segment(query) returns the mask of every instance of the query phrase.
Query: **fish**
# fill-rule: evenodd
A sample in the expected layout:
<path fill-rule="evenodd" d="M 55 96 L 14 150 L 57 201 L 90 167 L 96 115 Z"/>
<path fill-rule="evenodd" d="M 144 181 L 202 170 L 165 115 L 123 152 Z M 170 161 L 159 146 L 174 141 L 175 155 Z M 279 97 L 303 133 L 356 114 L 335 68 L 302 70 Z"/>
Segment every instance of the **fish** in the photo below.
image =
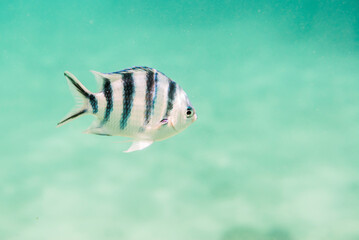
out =
<path fill-rule="evenodd" d="M 75 119 L 85 115 L 93 115 L 95 119 L 88 129 L 83 133 L 107 136 L 121 136 L 131 138 L 132 144 L 126 152 L 131 152 L 145 149 L 156 141 L 161 141 L 173 136 L 184 130 L 190 125 L 198 119 L 197 114 L 186 93 L 178 84 L 163 73 L 153 68 L 142 66 L 137 66 L 118 71 L 107 73 L 103 73 L 95 71 L 91 71 L 98 83 L 100 90 L 96 93 L 90 92 L 72 73 L 65 71 L 64 73 L 70 89 L 77 101 L 77 106 L 64 117 L 57 125 L 59 127 Z"/>

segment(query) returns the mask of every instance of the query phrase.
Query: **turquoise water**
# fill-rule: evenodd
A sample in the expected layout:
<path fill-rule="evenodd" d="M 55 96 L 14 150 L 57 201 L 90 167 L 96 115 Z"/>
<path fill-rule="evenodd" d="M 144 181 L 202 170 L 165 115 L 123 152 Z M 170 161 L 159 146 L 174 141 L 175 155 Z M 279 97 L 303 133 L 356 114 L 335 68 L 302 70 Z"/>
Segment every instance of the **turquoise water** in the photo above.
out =
<path fill-rule="evenodd" d="M 280 240 L 359 239 L 359 5 L 358 1 L 240 1 L 110 1 L 15 1 L 0 2 L 0 59 L 1 81 L 0 108 L 1 112 L 0 165 L 0 239 L 21 240 L 57 239 L 202 240 Z M 92 91 L 96 91 L 96 82 L 89 70 L 111 72 L 136 65 L 143 65 L 157 68 L 179 83 L 186 90 L 200 118 L 182 133 L 139 152 L 124 154 L 129 145 L 119 137 L 105 137 L 81 134 L 93 120 L 87 115 L 60 128 L 54 127 L 74 105 L 63 74 L 65 70 L 72 72 Z"/>

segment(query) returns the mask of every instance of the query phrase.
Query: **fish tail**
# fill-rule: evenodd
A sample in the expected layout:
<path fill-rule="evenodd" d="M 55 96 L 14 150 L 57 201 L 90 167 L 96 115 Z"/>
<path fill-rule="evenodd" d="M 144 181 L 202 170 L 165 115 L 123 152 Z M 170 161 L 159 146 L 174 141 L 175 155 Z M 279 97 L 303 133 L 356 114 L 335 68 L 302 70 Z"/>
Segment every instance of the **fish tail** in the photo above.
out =
<path fill-rule="evenodd" d="M 77 103 L 74 109 L 67 114 L 57 125 L 57 127 L 61 126 L 66 123 L 75 119 L 81 116 L 92 112 L 89 112 L 90 104 L 91 99 L 95 97 L 94 96 L 74 75 L 67 71 L 64 74 L 67 80 L 70 89 Z"/>

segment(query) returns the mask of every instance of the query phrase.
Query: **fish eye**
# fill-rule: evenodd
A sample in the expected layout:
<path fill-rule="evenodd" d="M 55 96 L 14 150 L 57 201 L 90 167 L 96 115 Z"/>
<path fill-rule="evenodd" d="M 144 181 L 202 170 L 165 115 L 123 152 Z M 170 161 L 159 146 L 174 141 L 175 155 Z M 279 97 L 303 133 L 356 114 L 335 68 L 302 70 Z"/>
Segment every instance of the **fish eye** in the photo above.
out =
<path fill-rule="evenodd" d="M 186 113 L 187 118 L 189 118 L 193 116 L 194 112 L 194 110 L 190 107 L 188 107 Z"/>

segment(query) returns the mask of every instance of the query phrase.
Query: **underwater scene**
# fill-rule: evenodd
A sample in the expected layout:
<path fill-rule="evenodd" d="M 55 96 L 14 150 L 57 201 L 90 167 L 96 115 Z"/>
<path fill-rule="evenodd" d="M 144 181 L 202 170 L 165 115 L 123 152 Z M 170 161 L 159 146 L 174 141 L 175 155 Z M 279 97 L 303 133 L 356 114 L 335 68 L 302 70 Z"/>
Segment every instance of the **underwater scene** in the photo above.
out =
<path fill-rule="evenodd" d="M 99 240 L 342 240 L 359 240 L 359 1 L 355 0 L 260 0 L 256 1 L 234 0 L 212 1 L 208 0 L 176 1 L 155 0 L 149 1 L 83 1 L 4 0 L 0 2 L 0 60 L 1 80 L 0 109 L 1 113 L 0 162 L 0 240 Z M 127 137 L 84 134 L 95 118 L 88 114 L 60 127 L 56 126 L 76 104 L 63 73 L 68 70 L 92 93 L 100 91 L 91 70 L 106 73 L 119 71 L 134 66 L 147 66 L 164 73 L 184 89 L 199 118 L 180 133 L 162 141 L 157 141 L 143 150 L 124 153 L 131 145 Z M 173 123 L 164 118 L 161 123 L 167 126 Z"/>

